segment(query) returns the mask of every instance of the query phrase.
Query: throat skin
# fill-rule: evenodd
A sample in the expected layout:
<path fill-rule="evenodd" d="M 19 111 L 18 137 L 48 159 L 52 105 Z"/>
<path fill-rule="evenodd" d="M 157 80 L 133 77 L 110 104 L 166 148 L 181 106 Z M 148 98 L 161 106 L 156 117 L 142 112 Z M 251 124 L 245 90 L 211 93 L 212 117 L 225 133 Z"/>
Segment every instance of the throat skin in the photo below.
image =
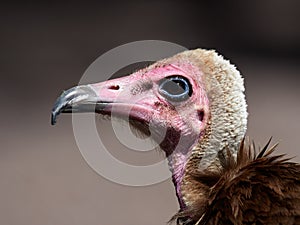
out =
<path fill-rule="evenodd" d="M 167 157 L 169 168 L 172 174 L 172 178 L 175 188 L 177 197 L 181 208 L 183 208 L 186 206 L 182 200 L 181 189 L 181 184 L 183 179 L 186 166 L 189 158 L 192 153 L 194 148 L 198 145 L 198 141 L 202 133 L 196 132 L 192 127 L 187 124 L 185 124 L 181 126 L 180 132 L 173 132 L 169 133 L 164 140 L 160 145 L 161 149 L 165 151 Z"/>
<path fill-rule="evenodd" d="M 197 141 L 192 143 L 189 148 L 185 151 L 179 148 L 175 151 L 168 157 L 169 167 L 172 174 L 172 180 L 175 187 L 176 194 L 180 208 L 180 210 L 185 210 L 190 204 L 193 200 L 197 200 L 205 193 L 199 193 L 199 190 L 201 190 L 201 184 L 197 183 L 194 178 L 195 172 L 199 170 L 201 163 L 202 158 L 206 157 L 205 152 L 198 149 L 200 143 Z M 207 135 L 206 137 L 205 132 L 201 132 L 200 137 L 193 139 L 198 140 L 201 139 L 204 143 L 207 139 Z M 218 166 L 217 157 L 212 160 L 210 166 L 214 165 Z M 210 155 L 209 158 L 215 157 L 215 155 Z M 206 164 L 201 166 L 207 166 Z"/>
<path fill-rule="evenodd" d="M 184 175 L 185 170 L 188 159 L 190 157 L 192 150 L 193 147 L 191 147 L 188 151 L 184 153 L 182 152 L 176 152 L 172 154 L 172 155 L 168 157 L 169 167 L 172 173 L 172 180 L 175 187 L 176 195 L 181 209 L 185 209 L 185 204 L 183 200 L 183 196 L 181 190 L 181 186 Z"/>

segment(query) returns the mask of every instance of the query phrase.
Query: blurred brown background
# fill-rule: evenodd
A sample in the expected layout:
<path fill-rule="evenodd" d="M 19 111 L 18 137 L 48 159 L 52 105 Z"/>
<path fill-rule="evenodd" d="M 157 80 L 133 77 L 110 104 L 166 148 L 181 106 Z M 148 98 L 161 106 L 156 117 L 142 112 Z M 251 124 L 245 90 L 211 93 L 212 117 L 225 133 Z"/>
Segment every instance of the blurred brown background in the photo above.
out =
<path fill-rule="evenodd" d="M 280 152 L 287 152 L 290 156 L 299 156 L 300 111 L 299 95 L 300 55 L 300 0 L 258 0 L 256 1 L 184 1 L 159 1 L 87 2 L 83 3 L 67 2 L 28 3 L 23 2 L 1 3 L 0 12 L 0 60 L 1 90 L 0 179 L 0 225 L 7 225 L 129 225 L 142 225 L 165 224 L 178 208 L 171 180 L 147 187 L 127 187 L 112 183 L 97 175 L 85 162 L 76 145 L 72 130 L 71 117 L 62 115 L 57 126 L 50 127 L 50 112 L 55 99 L 63 90 L 76 85 L 86 68 L 99 56 L 114 47 L 132 41 L 154 39 L 174 42 L 189 48 L 203 47 L 216 49 L 237 66 L 245 78 L 250 117 L 248 134 L 263 145 L 271 135 L 275 141 L 280 140 Z M 123 148 L 117 143 L 112 143 L 112 148 Z M 293 160 L 300 161 L 298 157 Z"/>

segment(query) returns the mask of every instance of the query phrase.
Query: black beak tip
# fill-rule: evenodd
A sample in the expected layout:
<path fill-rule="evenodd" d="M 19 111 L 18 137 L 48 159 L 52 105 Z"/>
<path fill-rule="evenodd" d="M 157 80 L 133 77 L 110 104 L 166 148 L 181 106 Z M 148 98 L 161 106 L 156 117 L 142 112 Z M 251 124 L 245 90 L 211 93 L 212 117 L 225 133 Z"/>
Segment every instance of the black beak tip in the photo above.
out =
<path fill-rule="evenodd" d="M 51 125 L 55 125 L 57 120 L 58 115 L 62 112 L 67 105 L 68 101 L 65 98 L 65 92 L 63 92 L 63 93 L 56 101 L 52 110 L 51 115 Z"/>
<path fill-rule="evenodd" d="M 64 104 L 65 106 L 64 99 L 63 97 L 59 97 L 56 101 L 52 110 L 51 115 L 51 125 L 55 125 L 56 123 L 57 117 L 63 109 Z M 63 93 L 62 96 L 64 95 Z"/>
<path fill-rule="evenodd" d="M 53 111 L 52 110 L 51 117 L 51 125 L 55 125 L 56 123 L 57 113 Z"/>
<path fill-rule="evenodd" d="M 51 125 L 55 125 L 57 120 L 57 118 L 60 113 L 62 109 L 62 108 L 61 104 L 58 104 L 59 101 L 57 102 L 56 103 L 53 109 L 52 108 L 51 117 Z"/>

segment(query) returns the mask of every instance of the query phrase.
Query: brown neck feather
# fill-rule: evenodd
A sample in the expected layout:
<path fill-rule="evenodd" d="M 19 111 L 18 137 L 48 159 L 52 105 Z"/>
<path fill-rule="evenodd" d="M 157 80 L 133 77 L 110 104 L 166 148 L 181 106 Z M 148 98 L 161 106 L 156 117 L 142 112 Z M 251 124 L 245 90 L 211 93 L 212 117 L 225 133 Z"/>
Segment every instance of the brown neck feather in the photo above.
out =
<path fill-rule="evenodd" d="M 189 183 L 190 202 L 188 206 L 175 215 L 172 220 L 178 219 L 178 224 L 190 225 L 195 224 L 199 225 L 203 224 L 246 224 L 257 219 L 265 224 L 273 219 L 270 215 L 279 216 L 273 221 L 287 221 L 287 217 L 292 221 L 296 218 L 300 219 L 300 165 L 289 162 L 281 155 L 271 156 L 277 145 L 268 149 L 269 142 L 257 155 L 254 147 L 248 141 L 242 140 L 236 158 L 229 149 L 219 152 L 217 157 L 219 162 L 220 167 L 216 170 L 211 170 L 191 172 L 187 175 L 185 183 Z M 266 204 L 263 210 L 257 205 Z M 282 212 L 286 213 L 286 218 L 282 218 Z M 249 216 L 257 211 L 254 217 Z M 272 201 L 276 201 L 273 205 Z M 289 211 L 285 211 L 288 207 Z"/>

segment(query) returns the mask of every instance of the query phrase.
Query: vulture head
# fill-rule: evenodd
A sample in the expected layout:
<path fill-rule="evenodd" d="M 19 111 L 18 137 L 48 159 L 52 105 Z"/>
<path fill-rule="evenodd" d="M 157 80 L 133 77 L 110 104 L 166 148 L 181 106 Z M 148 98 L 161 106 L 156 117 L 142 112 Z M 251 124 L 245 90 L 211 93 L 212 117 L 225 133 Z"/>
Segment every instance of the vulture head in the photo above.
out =
<path fill-rule="evenodd" d="M 131 122 L 140 130 L 145 133 L 149 133 L 149 126 L 151 126 L 151 137 L 159 143 L 160 147 L 165 153 L 168 160 L 181 210 L 191 209 L 204 198 L 205 187 L 194 179 L 195 170 L 205 173 L 217 172 L 221 166 L 220 160 L 218 156 L 220 152 L 230 150 L 235 157 L 246 131 L 247 117 L 243 80 L 237 69 L 228 61 L 214 51 L 210 50 L 197 49 L 182 52 L 174 56 L 157 62 L 128 76 L 93 84 L 78 86 L 63 92 L 56 102 L 52 112 L 52 124 L 55 124 L 57 117 L 60 113 L 75 112 L 94 112 L 105 115 L 109 115 L 113 112 L 115 116 L 122 118 L 129 117 Z M 202 188 L 203 192 L 199 193 Z"/>

